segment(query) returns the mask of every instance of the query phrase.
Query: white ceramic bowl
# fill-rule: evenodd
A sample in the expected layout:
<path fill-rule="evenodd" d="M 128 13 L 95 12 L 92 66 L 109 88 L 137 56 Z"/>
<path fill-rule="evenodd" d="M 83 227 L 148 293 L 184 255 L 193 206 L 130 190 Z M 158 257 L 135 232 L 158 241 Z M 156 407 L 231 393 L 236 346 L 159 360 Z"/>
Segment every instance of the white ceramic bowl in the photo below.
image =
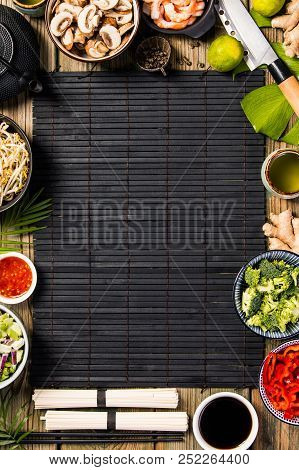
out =
<path fill-rule="evenodd" d="M 13 374 L 6 380 L 2 382 L 0 382 L 0 390 L 3 389 L 13 383 L 20 375 L 24 369 L 28 358 L 29 350 L 29 342 L 27 333 L 23 324 L 19 318 L 10 310 L 5 306 L 4 305 L 0 305 L 0 314 L 4 313 L 8 313 L 18 324 L 22 330 L 23 336 L 25 342 L 24 347 L 24 351 L 22 360 L 18 365 L 16 370 L 14 374 Z"/>
<path fill-rule="evenodd" d="M 200 416 L 204 409 L 209 403 L 218 398 L 228 397 L 237 399 L 243 403 L 247 408 L 251 414 L 252 422 L 252 428 L 250 433 L 247 439 L 236 448 L 236 450 L 245 450 L 249 448 L 253 443 L 256 437 L 258 430 L 259 425 L 257 413 L 251 403 L 247 399 L 240 395 L 236 393 L 230 392 L 220 392 L 215 394 L 214 394 L 203 400 L 196 410 L 193 419 L 193 432 L 196 439 L 198 443 L 203 449 L 208 450 L 219 450 L 221 449 L 216 449 L 208 444 L 203 437 L 200 431 L 199 426 L 199 420 Z M 234 450 L 232 449 L 226 449 L 229 450 Z"/>
<path fill-rule="evenodd" d="M 35 266 L 29 258 L 21 253 L 17 252 L 7 252 L 9 253 L 1 254 L 0 256 L 0 260 L 1 260 L 8 257 L 15 257 L 19 258 L 23 260 L 27 263 L 31 270 L 32 274 L 32 283 L 28 291 L 21 295 L 16 297 L 8 298 L 1 295 L 0 296 L 0 303 L 8 304 L 9 305 L 13 305 L 18 304 L 28 299 L 32 294 L 35 289 L 37 282 L 37 274 Z"/>

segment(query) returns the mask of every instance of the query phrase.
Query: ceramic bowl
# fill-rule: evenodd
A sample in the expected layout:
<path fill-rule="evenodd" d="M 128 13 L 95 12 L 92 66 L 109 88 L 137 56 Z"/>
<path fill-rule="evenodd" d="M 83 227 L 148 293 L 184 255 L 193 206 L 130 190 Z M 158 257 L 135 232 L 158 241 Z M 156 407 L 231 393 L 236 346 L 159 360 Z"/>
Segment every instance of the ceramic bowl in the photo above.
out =
<path fill-rule="evenodd" d="M 157 32 L 169 35 L 176 35 L 180 34 L 188 36 L 197 39 L 205 35 L 208 31 L 212 29 L 216 22 L 216 14 L 214 6 L 214 0 L 207 0 L 207 4 L 205 9 L 202 15 L 196 20 L 194 24 L 187 27 L 181 30 L 174 30 L 161 28 L 157 26 L 149 16 L 142 12 L 142 17 L 143 21 L 148 27 Z"/>
<path fill-rule="evenodd" d="M 212 395 L 203 400 L 196 410 L 193 419 L 193 432 L 196 439 L 198 443 L 203 449 L 208 450 L 218 450 L 208 444 L 203 437 L 200 431 L 199 427 L 199 423 L 200 417 L 203 411 L 208 404 L 214 400 L 218 398 L 228 397 L 236 399 L 242 402 L 246 406 L 250 413 L 252 420 L 252 428 L 250 433 L 246 440 L 237 447 L 236 450 L 244 450 L 248 449 L 253 443 L 256 438 L 259 426 L 258 416 L 253 406 L 247 399 L 240 395 L 236 393 L 230 392 L 220 392 Z"/>
<path fill-rule="evenodd" d="M 293 337 L 299 334 L 299 322 L 296 324 L 288 326 L 285 332 L 275 331 L 268 331 L 264 332 L 260 327 L 251 326 L 247 325 L 245 315 L 242 310 L 242 295 L 247 286 L 244 279 L 245 271 L 249 265 L 255 267 L 261 260 L 266 259 L 270 261 L 278 260 L 282 260 L 289 264 L 295 266 L 293 267 L 299 266 L 299 256 L 291 252 L 280 250 L 274 250 L 272 251 L 264 252 L 250 260 L 247 264 L 244 265 L 238 274 L 235 281 L 233 291 L 233 298 L 237 314 L 243 322 L 250 330 L 259 335 L 267 338 L 276 339 L 285 339 Z"/>
<path fill-rule="evenodd" d="M 285 423 L 294 425 L 299 427 L 299 416 L 294 418 L 290 419 L 284 417 L 284 413 L 281 411 L 277 411 L 273 406 L 267 395 L 263 382 L 263 373 L 264 367 L 266 360 L 269 355 L 265 359 L 262 365 L 259 378 L 259 388 L 260 394 L 264 404 L 270 413 L 272 413 L 276 418 Z M 282 344 L 271 351 L 269 354 L 274 353 L 278 353 L 281 352 L 289 346 L 295 345 L 299 345 L 299 339 L 293 340 L 286 343 Z"/>
<path fill-rule="evenodd" d="M 31 270 L 32 274 L 32 282 L 30 287 L 28 291 L 21 295 L 20 296 L 8 298 L 1 295 L 0 296 L 0 303 L 2 303 L 10 305 L 15 305 L 25 301 L 26 300 L 31 296 L 34 291 L 36 287 L 37 281 L 37 274 L 35 266 L 29 258 L 23 254 L 18 252 L 9 252 L 4 254 L 0 254 L 0 260 L 1 260 L 8 257 L 15 257 L 19 258 L 23 260 L 27 263 Z"/>
<path fill-rule="evenodd" d="M 5 122 L 9 125 L 8 131 L 14 133 L 18 133 L 24 141 L 29 155 L 30 164 L 29 168 L 29 172 L 27 180 L 23 188 L 11 201 L 7 202 L 3 202 L 2 206 L 0 206 L 0 213 L 5 211 L 10 208 L 18 202 L 23 196 L 28 188 L 32 172 L 32 153 L 31 146 L 27 137 L 25 133 L 17 123 L 10 118 L 0 113 L 0 123 Z"/>
<path fill-rule="evenodd" d="M 29 349 L 29 342 L 27 333 L 25 328 L 23 324 L 16 314 L 14 313 L 5 306 L 4 305 L 0 305 L 0 314 L 4 313 L 8 313 L 19 325 L 22 331 L 24 340 L 25 342 L 24 348 L 24 352 L 22 360 L 19 364 L 14 374 L 10 376 L 6 381 L 0 382 L 0 390 L 5 388 L 10 385 L 20 376 L 24 369 L 26 365 L 28 359 Z"/>
<path fill-rule="evenodd" d="M 88 63 L 101 63 L 112 59 L 120 55 L 129 47 L 133 40 L 136 35 L 139 26 L 140 18 L 140 9 L 139 5 L 138 0 L 132 0 L 133 3 L 134 25 L 129 38 L 127 42 L 119 49 L 113 54 L 97 59 L 92 58 L 78 52 L 78 54 L 72 51 L 68 51 L 61 43 L 58 37 L 53 35 L 50 29 L 50 25 L 53 15 L 53 10 L 58 0 L 49 0 L 46 7 L 45 18 L 47 30 L 49 35 L 51 39 L 60 51 L 72 59 L 83 62 Z"/>

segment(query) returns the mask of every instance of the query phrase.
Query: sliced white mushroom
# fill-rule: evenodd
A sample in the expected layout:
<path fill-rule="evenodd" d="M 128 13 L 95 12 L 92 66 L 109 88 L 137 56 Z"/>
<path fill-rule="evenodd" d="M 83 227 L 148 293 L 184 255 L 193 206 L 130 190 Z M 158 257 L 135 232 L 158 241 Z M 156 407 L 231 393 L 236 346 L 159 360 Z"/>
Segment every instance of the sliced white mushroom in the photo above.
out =
<path fill-rule="evenodd" d="M 75 21 L 76 19 L 77 21 L 79 13 L 82 11 L 82 7 L 65 2 L 61 3 L 60 3 L 56 9 L 56 13 L 60 13 L 61 12 L 66 11 L 72 14 Z"/>
<path fill-rule="evenodd" d="M 130 34 L 129 34 L 127 35 L 126 35 L 122 38 L 122 42 L 121 43 L 115 50 L 111 50 L 108 55 L 111 56 L 113 55 L 123 48 L 123 47 L 128 41 L 130 37 Z"/>
<path fill-rule="evenodd" d="M 97 8 L 103 11 L 111 10 L 112 9 L 118 4 L 119 0 L 91 0 L 91 3 L 97 6 Z"/>
<path fill-rule="evenodd" d="M 133 28 L 134 24 L 132 23 L 128 23 L 124 25 L 119 28 L 119 32 L 121 36 L 122 36 L 131 29 Z"/>
<path fill-rule="evenodd" d="M 74 31 L 74 43 L 76 43 L 84 45 L 86 41 L 86 36 L 82 33 L 78 27 L 76 27 Z"/>
<path fill-rule="evenodd" d="M 53 14 L 55 13 L 57 8 L 60 3 L 60 0 L 56 0 L 56 3 L 55 1 L 51 9 L 52 14 Z"/>
<path fill-rule="evenodd" d="M 85 47 L 85 52 L 86 50 L 87 55 L 95 59 L 100 59 L 98 58 L 104 57 L 109 50 L 103 42 L 103 41 L 95 39 L 93 39 L 88 41 Z"/>
<path fill-rule="evenodd" d="M 132 8 L 132 2 L 131 4 L 130 0 L 119 0 L 119 1 L 116 7 L 115 6 L 115 10 L 120 11 L 130 11 Z"/>
<path fill-rule="evenodd" d="M 65 0 L 65 2 L 73 5 L 82 7 L 82 8 L 87 5 L 88 1 L 89 0 Z"/>
<path fill-rule="evenodd" d="M 100 14 L 96 14 L 92 19 L 91 22 L 93 26 L 93 30 L 94 29 L 98 28 L 101 22 L 102 14 L 100 11 L 98 13 Z"/>
<path fill-rule="evenodd" d="M 92 23 L 92 19 L 96 14 L 97 8 L 95 5 L 91 4 L 86 6 L 85 6 L 80 13 L 78 17 L 78 26 L 80 30 L 83 34 L 89 34 L 93 31 L 94 27 Z"/>
<path fill-rule="evenodd" d="M 121 42 L 121 36 L 119 32 L 114 26 L 108 24 L 103 26 L 100 30 L 100 35 L 106 45 L 110 50 L 114 50 L 120 46 Z"/>
<path fill-rule="evenodd" d="M 57 37 L 58 37 L 62 36 L 65 31 L 69 28 L 73 20 L 73 15 L 67 11 L 63 11 L 54 16 L 51 21 L 50 25 L 50 29 L 53 35 Z"/>
<path fill-rule="evenodd" d="M 73 46 L 74 42 L 74 37 L 72 28 L 68 28 L 61 37 L 61 42 L 64 47 L 68 50 L 71 50 Z"/>
<path fill-rule="evenodd" d="M 118 18 L 116 18 L 117 24 L 120 26 L 124 25 L 132 21 L 133 16 L 132 12 L 128 12 L 130 13 L 123 14 L 118 16 Z"/>
<path fill-rule="evenodd" d="M 102 23 L 103 25 L 103 26 L 107 24 L 109 24 L 113 26 L 117 27 L 117 23 L 115 18 L 109 17 L 107 17 L 105 16 Z"/>

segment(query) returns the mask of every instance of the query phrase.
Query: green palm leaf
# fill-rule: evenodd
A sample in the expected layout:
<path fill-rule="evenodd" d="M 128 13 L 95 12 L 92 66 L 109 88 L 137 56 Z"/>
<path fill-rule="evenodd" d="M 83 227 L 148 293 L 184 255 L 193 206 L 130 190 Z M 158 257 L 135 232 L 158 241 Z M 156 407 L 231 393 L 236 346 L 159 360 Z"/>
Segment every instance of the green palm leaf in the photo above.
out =
<path fill-rule="evenodd" d="M 0 244 L 0 253 L 9 251 L 13 251 L 17 248 L 21 248 L 23 244 L 31 244 L 28 242 L 10 240 L 9 236 L 19 236 L 35 232 L 47 227 L 44 225 L 35 225 L 51 216 L 52 209 L 52 202 L 50 198 L 40 201 L 38 201 L 43 191 L 43 188 L 30 197 L 27 193 L 22 200 L 4 213 L 1 219 Z"/>
<path fill-rule="evenodd" d="M 25 415 L 25 409 L 28 404 L 23 404 L 20 408 L 16 410 L 13 406 L 13 395 L 9 392 L 0 394 L 0 447 L 11 449 L 18 449 L 22 448 L 21 445 L 22 441 L 33 431 L 22 431 L 22 429 L 25 425 L 29 419 L 31 415 Z M 13 414 L 13 419 L 8 417 Z"/>

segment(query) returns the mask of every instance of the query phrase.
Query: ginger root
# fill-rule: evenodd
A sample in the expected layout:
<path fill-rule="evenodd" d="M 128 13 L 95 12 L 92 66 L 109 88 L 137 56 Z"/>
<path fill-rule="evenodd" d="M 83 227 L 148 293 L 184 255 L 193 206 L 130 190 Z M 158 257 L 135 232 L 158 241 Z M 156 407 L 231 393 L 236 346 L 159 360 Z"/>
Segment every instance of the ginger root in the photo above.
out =
<path fill-rule="evenodd" d="M 284 30 L 284 40 L 285 52 L 287 56 L 292 57 L 299 57 L 299 0 L 293 0 L 287 4 L 286 10 L 286 14 L 276 17 L 272 21 L 272 28 L 280 28 Z"/>
<path fill-rule="evenodd" d="M 299 218 L 293 218 L 292 213 L 290 209 L 281 212 L 279 215 L 271 214 L 270 219 L 271 223 L 266 223 L 263 227 L 263 231 L 266 237 L 268 237 L 268 244 L 269 250 L 285 250 L 293 252 L 299 255 Z"/>

